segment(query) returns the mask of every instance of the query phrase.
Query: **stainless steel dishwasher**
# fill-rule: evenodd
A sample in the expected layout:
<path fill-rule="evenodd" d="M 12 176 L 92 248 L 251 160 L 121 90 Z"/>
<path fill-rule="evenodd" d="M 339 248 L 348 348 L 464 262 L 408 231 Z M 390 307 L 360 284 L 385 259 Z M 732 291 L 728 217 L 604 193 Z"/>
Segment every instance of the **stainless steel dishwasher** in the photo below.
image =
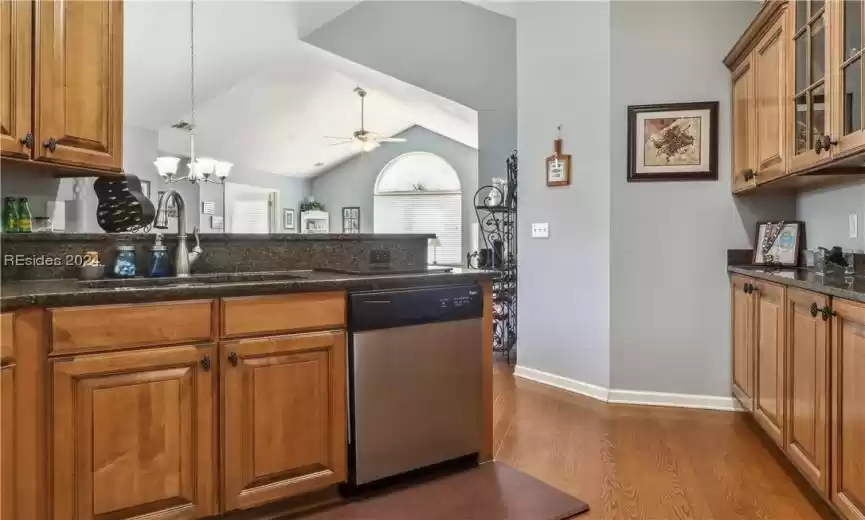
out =
<path fill-rule="evenodd" d="M 479 287 L 474 285 L 419 288 L 351 293 L 349 297 L 349 327 L 350 337 L 349 360 L 349 484 L 358 486 L 413 470 L 478 453 L 482 440 L 481 402 L 482 380 L 482 327 L 483 297 Z"/>

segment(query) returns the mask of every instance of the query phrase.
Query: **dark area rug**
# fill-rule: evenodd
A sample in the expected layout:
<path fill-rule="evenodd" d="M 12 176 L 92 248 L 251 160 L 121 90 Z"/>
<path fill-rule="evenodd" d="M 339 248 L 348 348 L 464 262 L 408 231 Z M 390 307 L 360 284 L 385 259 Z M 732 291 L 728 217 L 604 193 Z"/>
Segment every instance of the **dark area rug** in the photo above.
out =
<path fill-rule="evenodd" d="M 560 491 L 535 478 L 501 463 L 491 462 L 475 468 L 427 482 L 361 499 L 304 517 L 303 520 L 543 520 L 562 520 L 569 519 L 588 510 L 587 504 Z"/>

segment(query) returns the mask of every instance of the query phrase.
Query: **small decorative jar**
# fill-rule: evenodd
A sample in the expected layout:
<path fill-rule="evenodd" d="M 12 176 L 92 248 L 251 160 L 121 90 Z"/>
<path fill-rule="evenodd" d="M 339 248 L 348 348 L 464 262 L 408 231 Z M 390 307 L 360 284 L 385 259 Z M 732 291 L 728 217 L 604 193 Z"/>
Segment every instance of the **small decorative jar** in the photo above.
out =
<path fill-rule="evenodd" d="M 167 248 L 162 242 L 162 234 L 157 234 L 154 246 L 152 247 L 150 260 L 148 268 L 148 276 L 153 277 L 164 277 L 169 275 L 169 264 Z"/>
<path fill-rule="evenodd" d="M 129 277 L 134 277 L 136 274 L 136 257 L 135 246 L 127 245 L 117 246 L 117 254 L 114 265 L 113 273 L 115 277 L 120 277 L 124 278 Z"/>

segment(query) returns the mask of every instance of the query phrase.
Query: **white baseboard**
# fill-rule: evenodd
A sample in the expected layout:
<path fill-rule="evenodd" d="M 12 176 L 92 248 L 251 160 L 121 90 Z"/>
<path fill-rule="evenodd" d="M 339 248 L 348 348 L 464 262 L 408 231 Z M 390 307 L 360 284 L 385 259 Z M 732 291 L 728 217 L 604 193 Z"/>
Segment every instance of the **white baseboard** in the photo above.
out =
<path fill-rule="evenodd" d="M 608 402 L 609 389 L 603 387 L 556 375 L 523 366 L 517 365 L 514 371 L 514 375 L 519 377 L 578 394 L 593 398 L 604 402 Z"/>
<path fill-rule="evenodd" d="M 733 397 L 639 391 L 610 389 L 522 366 L 516 365 L 514 372 L 515 376 L 609 403 L 688 408 L 728 411 L 744 411 Z"/>

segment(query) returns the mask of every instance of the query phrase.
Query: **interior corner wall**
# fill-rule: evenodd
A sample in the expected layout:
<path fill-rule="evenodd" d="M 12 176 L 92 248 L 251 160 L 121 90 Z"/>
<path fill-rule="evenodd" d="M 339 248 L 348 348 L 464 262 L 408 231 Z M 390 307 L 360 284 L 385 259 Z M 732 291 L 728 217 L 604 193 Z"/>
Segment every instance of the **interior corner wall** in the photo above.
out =
<path fill-rule="evenodd" d="M 797 196 L 797 219 L 806 222 L 806 248 L 815 249 L 820 246 L 825 247 L 840 246 L 847 249 L 862 251 L 865 246 L 865 182 L 853 180 L 850 183 L 802 193 Z M 857 223 L 857 238 L 849 238 L 849 215 L 856 215 Z"/>
<path fill-rule="evenodd" d="M 609 387 L 610 331 L 610 2 L 526 2 L 517 4 L 519 190 L 518 267 L 519 320 L 518 365 L 603 387 Z M 557 126 L 561 125 L 565 153 L 572 154 L 571 185 L 564 187 L 547 187 L 544 172 L 545 157 L 551 154 Z M 549 239 L 531 238 L 531 223 L 549 223 Z"/>
<path fill-rule="evenodd" d="M 759 9 L 757 2 L 691 2 L 615 1 L 611 9 L 612 98 L 609 118 L 612 122 L 610 157 L 612 168 L 611 387 L 616 389 L 729 396 L 731 359 L 729 281 L 726 271 L 726 248 L 751 248 L 756 220 L 794 217 L 796 209 L 792 197 L 768 198 L 731 196 L 731 75 L 721 61 Z M 626 110 L 628 105 L 719 100 L 719 181 L 626 183 L 627 133 Z"/>
<path fill-rule="evenodd" d="M 478 129 L 479 185 L 487 185 L 493 177 L 507 178 L 506 159 L 517 145 L 517 106 L 516 23 L 513 19 L 467 3 L 455 1 L 381 1 L 367 0 L 360 3 L 304 38 L 306 42 L 345 58 L 457 102 L 478 111 Z"/>

